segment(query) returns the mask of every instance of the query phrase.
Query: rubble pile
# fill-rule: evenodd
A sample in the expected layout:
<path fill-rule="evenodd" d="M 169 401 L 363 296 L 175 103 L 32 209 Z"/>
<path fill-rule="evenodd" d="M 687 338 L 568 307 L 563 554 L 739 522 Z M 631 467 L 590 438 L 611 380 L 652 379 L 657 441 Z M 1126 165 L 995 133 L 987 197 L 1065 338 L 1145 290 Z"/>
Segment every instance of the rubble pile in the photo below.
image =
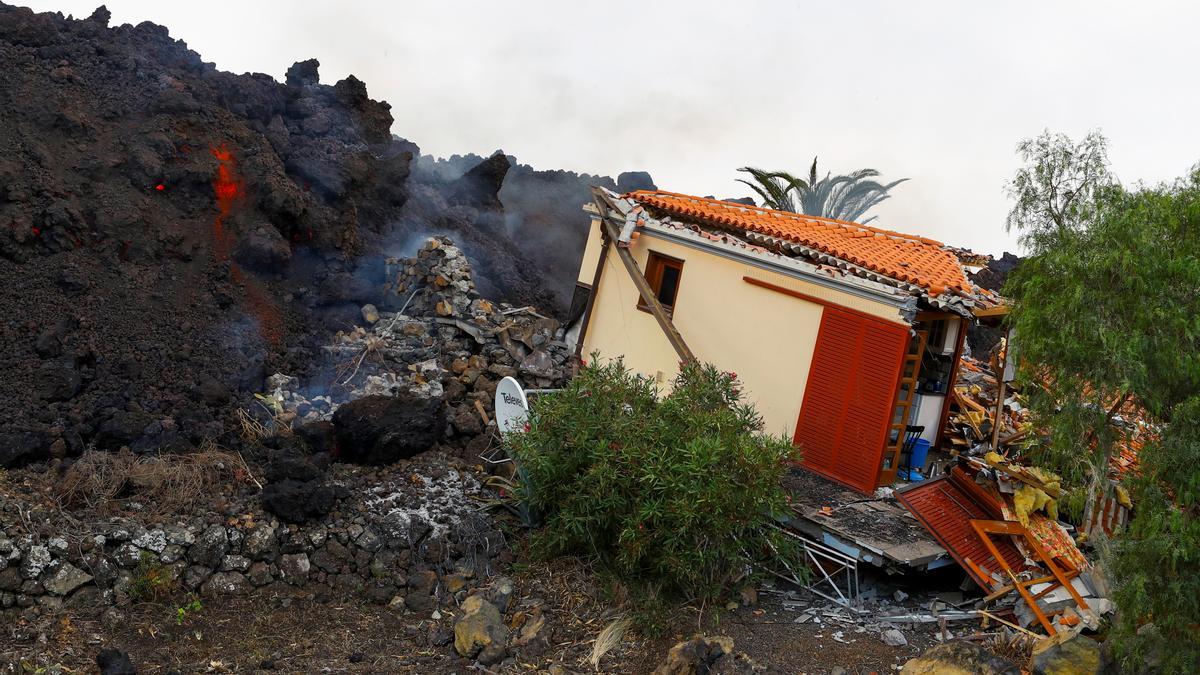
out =
<path fill-rule="evenodd" d="M 471 266 L 463 252 L 446 237 L 432 237 L 413 258 L 388 260 L 390 282 L 383 307 L 396 306 L 396 312 L 367 305 L 361 310 L 369 325 L 337 333 L 332 343 L 324 347 L 329 366 L 325 380 L 302 385 L 298 378 L 278 374 L 268 379 L 270 390 L 263 398 L 288 423 L 298 428 L 332 419 L 341 452 L 348 450 L 339 416 L 351 400 L 355 406 L 368 397 L 407 397 L 406 407 L 412 408 L 416 401 L 436 401 L 444 405 L 444 432 L 435 440 L 479 450 L 489 440 L 483 435 L 491 423 L 496 384 L 504 377 L 516 377 L 525 385 L 543 388 L 561 387 L 570 373 L 571 351 L 558 320 L 541 315 L 533 308 L 497 304 L 481 297 L 474 285 Z"/>
<path fill-rule="evenodd" d="M 1002 339 L 993 351 L 990 363 L 964 355 L 958 371 L 958 380 L 953 388 L 951 415 L 946 430 L 946 439 L 959 454 L 980 458 L 987 456 L 1017 460 L 1040 439 L 1030 420 L 1020 392 L 1007 383 L 1000 414 L 996 448 L 991 448 L 1000 387 L 995 374 L 1006 344 Z M 1136 472 L 1138 452 L 1155 432 L 1155 427 L 1141 407 L 1133 400 L 1114 401 L 1111 409 L 1110 422 L 1118 432 L 1116 451 L 1111 458 L 1107 485 L 1087 504 L 1081 535 L 1089 538 L 1102 530 L 1108 536 L 1128 520 L 1133 504 L 1122 482 L 1131 472 Z M 1015 462 L 1008 462 L 1010 469 L 1018 466 Z M 996 468 L 996 461 L 986 462 Z"/>
<path fill-rule="evenodd" d="M 1028 463 L 1028 450 L 1042 439 L 1022 402 L 1021 393 L 996 377 L 1007 347 L 1003 338 L 992 352 L 990 364 L 964 355 L 953 391 L 953 406 L 946 432 L 954 457 L 945 476 L 901 489 L 896 495 L 954 557 L 986 595 L 975 607 L 1027 629 L 1053 635 L 1099 629 L 1104 615 L 1112 611 L 1108 585 L 1080 549 L 1080 544 L 1101 533 L 1110 534 L 1128 518 L 1132 503 L 1119 481 L 1136 467 L 1136 453 L 1152 429 L 1138 406 L 1127 400 L 1113 404 L 1111 421 L 1121 433 L 1108 485 L 1087 502 L 1083 522 L 1077 527 L 1059 521 L 1058 502 L 1068 495 L 1058 475 Z"/>

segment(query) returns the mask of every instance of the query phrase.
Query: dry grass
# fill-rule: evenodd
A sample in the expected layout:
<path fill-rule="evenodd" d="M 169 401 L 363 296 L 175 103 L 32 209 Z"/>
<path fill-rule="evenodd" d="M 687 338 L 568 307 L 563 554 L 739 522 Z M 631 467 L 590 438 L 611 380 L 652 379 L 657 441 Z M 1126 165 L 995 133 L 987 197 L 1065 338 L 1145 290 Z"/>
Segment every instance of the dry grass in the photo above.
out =
<path fill-rule="evenodd" d="M 383 337 L 372 334 L 366 336 L 361 340 L 362 346 L 356 354 L 352 354 L 350 358 L 335 368 L 335 379 L 339 381 L 339 385 L 345 387 L 352 381 L 365 361 L 369 359 L 379 362 L 383 361 L 383 351 L 388 343 Z"/>
<path fill-rule="evenodd" d="M 241 429 L 241 434 L 242 439 L 252 443 L 261 443 L 264 439 L 276 436 L 283 437 L 290 437 L 293 432 L 292 423 L 295 415 L 281 408 L 275 409 L 263 403 L 263 407 L 271 417 L 265 424 L 245 409 L 238 409 L 237 414 Z"/>
<path fill-rule="evenodd" d="M 253 480 L 241 457 L 208 443 L 195 453 L 176 455 L 138 456 L 128 451 L 115 452 L 87 451 L 70 467 L 56 487 L 57 497 L 61 505 L 74 508 L 85 507 L 100 509 L 118 502 L 139 501 L 146 507 L 161 512 L 181 511 L 193 508 L 203 498 L 210 496 L 218 485 Z"/>
<path fill-rule="evenodd" d="M 625 634 L 633 621 L 628 617 L 621 617 L 606 626 L 599 634 L 594 643 L 589 660 L 595 670 L 599 672 L 599 664 L 604 655 L 621 644 Z"/>

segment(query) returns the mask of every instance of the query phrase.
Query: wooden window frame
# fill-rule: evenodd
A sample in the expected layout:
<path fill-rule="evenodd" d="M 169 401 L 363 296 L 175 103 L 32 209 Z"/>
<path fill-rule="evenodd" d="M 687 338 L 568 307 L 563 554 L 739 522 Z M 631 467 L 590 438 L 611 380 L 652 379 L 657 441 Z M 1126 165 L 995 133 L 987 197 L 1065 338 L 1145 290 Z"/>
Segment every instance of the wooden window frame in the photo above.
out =
<path fill-rule="evenodd" d="M 663 269 L 669 266 L 675 268 L 679 274 L 672 304 L 668 305 L 660 303 L 668 316 L 672 316 L 678 300 L 679 293 L 682 283 L 682 269 L 686 261 L 651 250 L 648 253 L 645 272 L 645 278 L 657 299 L 659 295 Z M 638 310 L 648 313 L 653 313 L 640 294 L 636 306 Z"/>

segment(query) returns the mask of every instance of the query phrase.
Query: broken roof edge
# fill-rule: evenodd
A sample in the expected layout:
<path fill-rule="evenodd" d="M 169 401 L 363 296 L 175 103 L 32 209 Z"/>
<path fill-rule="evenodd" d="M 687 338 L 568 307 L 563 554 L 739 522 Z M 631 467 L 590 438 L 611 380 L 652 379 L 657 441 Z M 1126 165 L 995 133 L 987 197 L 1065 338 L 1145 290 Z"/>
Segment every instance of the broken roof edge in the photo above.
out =
<path fill-rule="evenodd" d="M 816 260 L 823 263 L 831 264 L 860 278 L 898 289 L 908 294 L 924 300 L 934 308 L 950 311 L 968 319 L 974 319 L 973 309 L 975 305 L 973 299 L 950 289 L 939 295 L 933 295 L 923 287 L 855 264 L 826 252 L 794 242 L 784 240 L 760 233 L 747 232 L 747 238 L 752 241 L 759 240 Z"/>
<path fill-rule="evenodd" d="M 934 308 L 949 311 L 969 320 L 974 320 L 973 309 L 975 304 L 971 298 L 950 289 L 936 297 L 922 287 L 855 264 L 823 251 L 753 231 L 743 231 L 733 235 L 728 229 L 716 228 L 725 236 L 740 241 L 744 238 L 747 250 L 752 245 L 763 251 L 742 250 L 727 244 L 721 246 L 718 242 L 693 234 L 691 238 L 708 249 L 729 251 L 745 259 L 785 265 L 787 274 L 794 277 L 798 271 L 803 278 L 825 286 L 843 290 L 854 289 L 851 293 L 896 306 L 896 295 L 923 300 Z M 600 186 L 595 186 L 592 193 L 605 196 L 604 202 L 624 219 L 637 210 L 643 226 L 652 223 L 677 232 L 690 232 L 692 228 L 701 228 L 702 224 L 665 217 L 661 219 L 652 216 L 645 207 L 628 196 L 620 195 Z M 835 267 L 846 273 L 842 277 L 835 278 L 824 272 L 817 263 Z M 917 309 L 906 301 L 901 310 L 902 316 L 910 323 Z M 588 203 L 582 209 L 594 215 L 599 213 L 593 203 Z M 786 255 L 770 250 L 767 246 L 793 252 L 797 255 Z M 817 261 L 811 263 L 803 258 Z"/>
<path fill-rule="evenodd" d="M 622 218 L 626 218 L 637 209 L 641 209 L 640 217 L 643 231 L 681 244 L 734 259 L 747 264 L 894 307 L 898 312 L 898 319 L 910 323 L 916 315 L 916 297 L 893 284 L 884 283 L 858 275 L 846 274 L 836 277 L 830 275 L 826 269 L 801 258 L 784 255 L 746 241 L 722 230 L 724 237 L 737 241 L 740 245 L 704 237 L 695 230 L 699 225 L 667 218 L 659 219 L 646 212 L 643 206 L 625 197 L 598 186 L 592 190 L 607 193 L 605 202 Z M 594 215 L 600 215 L 593 203 L 584 205 L 584 210 Z"/>
<path fill-rule="evenodd" d="M 944 304 L 956 294 L 968 299 L 973 296 L 975 289 L 954 249 L 940 242 L 917 235 L 910 235 L 861 224 L 705 197 L 700 197 L 658 190 L 648 191 L 627 192 L 623 197 L 651 210 L 658 215 L 666 215 L 722 231 L 755 232 L 802 245 L 805 251 L 816 250 L 864 269 L 868 269 L 893 279 L 921 286 L 933 298 Z"/>

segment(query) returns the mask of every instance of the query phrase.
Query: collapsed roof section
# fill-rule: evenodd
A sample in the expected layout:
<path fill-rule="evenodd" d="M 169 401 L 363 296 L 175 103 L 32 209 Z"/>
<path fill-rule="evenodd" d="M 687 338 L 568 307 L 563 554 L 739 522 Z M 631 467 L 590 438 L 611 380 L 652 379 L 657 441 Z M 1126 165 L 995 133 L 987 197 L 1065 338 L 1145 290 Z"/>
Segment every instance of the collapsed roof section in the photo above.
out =
<path fill-rule="evenodd" d="M 786 258 L 801 264 L 807 270 L 882 294 L 914 296 L 930 306 L 970 318 L 977 303 L 977 288 L 968 280 L 956 251 L 934 240 L 857 224 L 670 192 L 641 190 L 619 196 L 608 192 L 606 201 L 628 217 L 634 213 L 640 227 L 690 232 L 718 247 L 733 248 L 764 258 Z"/>

